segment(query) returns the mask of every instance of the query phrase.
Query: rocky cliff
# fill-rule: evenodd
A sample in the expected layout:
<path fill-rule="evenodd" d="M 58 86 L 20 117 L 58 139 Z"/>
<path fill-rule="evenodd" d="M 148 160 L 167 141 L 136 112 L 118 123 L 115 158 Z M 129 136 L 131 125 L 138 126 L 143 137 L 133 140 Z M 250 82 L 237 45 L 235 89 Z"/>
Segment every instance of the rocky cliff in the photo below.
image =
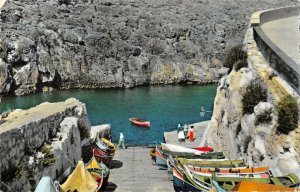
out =
<path fill-rule="evenodd" d="M 127 87 L 144 84 L 191 82 L 202 83 L 216 81 L 227 72 L 222 66 L 222 54 L 226 48 L 242 41 L 251 13 L 257 10 L 294 4 L 292 0 L 241 1 L 207 0 L 170 0 L 166 1 L 154 0 L 149 1 L 141 0 L 107 0 L 103 1 L 87 0 L 52 0 L 48 1 L 36 0 L 7 0 L 1 12 L 0 19 L 0 93 L 22 95 L 44 90 L 76 88 Z"/>
<path fill-rule="evenodd" d="M 295 99 L 295 109 L 300 108 L 300 99 L 296 92 L 291 89 L 285 81 L 275 74 L 276 72 L 270 66 L 259 51 L 253 37 L 252 29 L 250 28 L 246 35 L 244 48 L 247 50 L 249 68 L 243 68 L 237 71 L 234 68 L 231 73 L 220 80 L 214 104 L 214 111 L 209 128 L 206 133 L 207 143 L 208 144 L 218 150 L 224 151 L 227 158 L 234 159 L 242 158 L 251 166 L 269 166 L 275 176 L 280 176 L 291 173 L 296 173 L 300 178 L 300 118 L 298 113 L 298 122 L 297 126 L 297 119 L 294 127 L 285 127 L 292 131 L 283 130 L 278 128 L 283 119 L 287 119 L 290 109 L 285 106 L 283 115 L 279 113 L 278 105 L 286 95 L 292 95 Z M 258 94 L 264 95 L 261 100 L 255 98 L 255 105 L 251 106 L 251 110 L 245 113 L 245 104 L 253 103 L 253 98 Z M 264 88 L 259 93 L 254 91 L 246 93 L 249 85 L 260 85 Z M 288 120 L 283 123 L 288 125 Z M 267 94 L 260 94 L 264 92 Z"/>

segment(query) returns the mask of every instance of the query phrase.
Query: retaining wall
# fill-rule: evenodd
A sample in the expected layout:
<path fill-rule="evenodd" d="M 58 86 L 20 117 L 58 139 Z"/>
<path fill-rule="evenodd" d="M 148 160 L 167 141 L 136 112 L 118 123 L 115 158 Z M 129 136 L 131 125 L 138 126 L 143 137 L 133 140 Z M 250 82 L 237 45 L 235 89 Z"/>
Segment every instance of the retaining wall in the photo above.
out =
<path fill-rule="evenodd" d="M 85 105 L 77 100 L 70 99 L 65 102 L 55 103 L 44 103 L 28 110 L 12 112 L 8 117 L 3 119 L 5 121 L 0 126 L 0 180 L 4 181 L 11 188 L 17 191 L 32 191 L 42 176 L 50 176 L 53 180 L 60 176 L 68 167 L 72 167 L 81 157 L 81 141 L 79 128 L 83 123 L 86 128 L 90 128 Z M 48 145 L 55 156 L 55 163 L 47 167 L 43 166 L 44 157 L 40 150 L 43 145 Z M 3 173 L 7 170 L 13 174 L 15 167 L 24 172 L 24 176 L 21 172 L 17 178 L 7 181 L 7 175 Z M 7 190 L 5 186 L 0 186 L 0 190 Z"/>
<path fill-rule="evenodd" d="M 288 83 L 300 94 L 300 65 L 293 60 L 283 51 L 274 44 L 263 31 L 260 26 L 265 23 L 274 20 L 299 15 L 299 11 L 300 5 L 298 6 L 288 7 L 277 9 L 258 12 L 253 14 L 251 18 L 251 27 L 253 27 L 253 32 L 254 38 L 259 48 L 266 59 L 269 63 Z M 297 42 L 297 37 L 295 37 L 295 42 Z"/>

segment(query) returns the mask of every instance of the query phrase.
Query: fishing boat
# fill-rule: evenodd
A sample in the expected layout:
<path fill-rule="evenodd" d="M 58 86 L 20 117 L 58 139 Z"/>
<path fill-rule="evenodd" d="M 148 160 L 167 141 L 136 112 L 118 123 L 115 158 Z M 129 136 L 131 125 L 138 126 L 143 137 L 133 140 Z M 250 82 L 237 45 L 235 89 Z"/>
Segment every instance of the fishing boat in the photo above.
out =
<path fill-rule="evenodd" d="M 154 149 L 151 149 L 152 152 L 150 154 L 151 158 L 155 161 L 156 164 L 160 166 L 167 167 L 168 165 L 167 159 L 169 156 L 173 157 L 177 157 L 194 159 L 198 159 L 198 161 L 202 161 L 206 159 L 215 160 L 222 160 L 225 158 L 222 152 L 210 152 L 204 153 L 206 152 L 200 152 L 193 149 L 183 147 L 170 144 L 166 144 L 162 143 L 160 147 L 156 147 L 155 152 L 154 154 Z M 168 148 L 165 147 L 168 146 Z M 176 146 L 175 148 L 173 147 Z"/>
<path fill-rule="evenodd" d="M 188 165 L 192 167 L 198 166 L 205 167 L 229 167 L 227 168 L 236 167 L 243 167 L 244 165 L 244 161 L 242 160 L 236 160 L 218 159 L 195 159 L 179 158 L 174 159 L 181 164 L 184 165 Z"/>
<path fill-rule="evenodd" d="M 229 191 L 233 190 L 234 188 L 239 182 L 244 181 L 251 181 L 261 183 L 272 184 L 284 186 L 289 187 L 299 182 L 299 178 L 295 175 L 294 174 L 290 174 L 286 176 L 280 177 L 270 177 L 266 178 L 262 177 L 252 177 L 250 173 L 248 177 L 242 177 L 240 174 L 239 177 L 219 176 L 217 176 L 214 172 L 212 176 L 204 176 L 198 175 L 192 172 L 186 167 L 184 167 L 185 182 L 189 182 L 189 185 L 184 185 L 184 190 L 193 191 L 197 192 L 198 191 L 209 191 L 212 187 L 212 182 L 213 180 L 217 182 L 218 182 L 219 186 L 224 189 L 224 190 Z"/>
<path fill-rule="evenodd" d="M 60 185 L 61 189 L 64 191 L 71 191 L 90 192 L 96 192 L 94 191 L 98 190 L 98 185 L 96 181 L 90 173 L 86 168 L 83 161 L 79 161 L 76 167 L 72 173 L 62 185 Z"/>
<path fill-rule="evenodd" d="M 258 167 L 250 168 L 246 167 L 228 168 L 219 168 L 207 167 L 203 167 L 199 166 L 199 167 L 192 165 L 186 165 L 188 169 L 189 169 L 197 174 L 197 173 L 201 173 L 210 174 L 215 173 L 220 175 L 229 174 L 240 174 L 257 173 L 262 173 L 269 172 L 269 168 L 267 167 Z"/>
<path fill-rule="evenodd" d="M 106 165 L 104 163 L 100 162 L 98 163 L 94 156 L 89 162 L 85 165 L 87 170 L 88 170 L 97 182 L 98 184 L 98 189 L 102 188 L 107 185 L 108 180 L 110 172 Z"/>
<path fill-rule="evenodd" d="M 44 176 L 39 182 L 35 190 L 35 192 L 59 192 L 59 189 L 56 188 L 50 177 L 46 176 Z"/>
<path fill-rule="evenodd" d="M 270 184 L 254 182 L 250 181 L 242 181 L 236 185 L 233 189 L 233 191 L 240 192 L 254 192 L 252 191 L 261 192 L 269 191 L 284 192 L 294 192 L 299 190 L 300 192 L 300 189 L 295 189 L 297 188 L 283 186 Z M 212 185 L 215 186 L 217 185 L 217 182 L 216 182 Z"/>
<path fill-rule="evenodd" d="M 212 177 L 212 176 L 214 173 L 216 177 L 225 177 L 244 178 L 271 178 L 269 177 L 273 175 L 272 174 L 269 170 L 269 169 L 265 167 L 259 168 L 244 168 L 239 170 L 246 170 L 242 173 L 234 172 L 223 173 L 217 172 L 210 172 L 196 171 L 193 169 L 192 169 L 185 165 L 182 166 L 184 167 L 194 174 L 196 175 L 203 176 Z"/>
<path fill-rule="evenodd" d="M 113 158 L 115 153 L 115 145 L 108 140 L 104 138 L 102 138 L 96 137 L 96 138 L 92 146 L 93 150 L 93 154 L 98 162 L 102 162 L 107 165 L 109 165 Z"/>
<path fill-rule="evenodd" d="M 215 150 L 213 148 L 209 147 L 197 147 L 193 149 L 203 152 L 212 152 Z"/>
<path fill-rule="evenodd" d="M 149 129 L 150 125 L 150 121 L 144 120 L 145 119 L 133 118 L 129 118 L 129 121 L 133 124 L 137 126 L 148 127 Z"/>
<path fill-rule="evenodd" d="M 173 179 L 173 186 L 175 191 L 182 191 L 183 187 L 191 185 L 189 182 L 185 181 L 184 177 L 185 178 L 183 166 L 177 158 L 172 158 L 170 155 L 167 159 L 168 163 L 168 167 L 169 173 L 173 174 L 171 175 Z M 212 160 L 206 161 L 208 160 L 202 160 L 203 164 L 200 165 L 196 168 L 195 167 L 195 165 L 191 164 L 192 165 L 187 164 L 185 164 L 191 168 L 195 168 L 196 170 L 197 168 L 206 169 L 213 171 L 215 170 L 232 169 L 237 169 L 246 168 L 243 161 L 241 160 L 236 160 L 232 161 L 226 160 Z M 224 164 L 220 163 L 215 163 L 218 162 L 224 162 Z M 228 168 L 223 168 L 226 167 Z"/>
<path fill-rule="evenodd" d="M 169 154 L 173 156 L 189 158 L 193 158 L 210 159 L 224 159 L 225 157 L 222 152 L 213 152 L 205 151 L 207 152 L 197 150 L 190 148 L 184 147 L 177 145 L 171 144 L 161 143 L 161 148 L 164 153 L 168 155 Z"/>

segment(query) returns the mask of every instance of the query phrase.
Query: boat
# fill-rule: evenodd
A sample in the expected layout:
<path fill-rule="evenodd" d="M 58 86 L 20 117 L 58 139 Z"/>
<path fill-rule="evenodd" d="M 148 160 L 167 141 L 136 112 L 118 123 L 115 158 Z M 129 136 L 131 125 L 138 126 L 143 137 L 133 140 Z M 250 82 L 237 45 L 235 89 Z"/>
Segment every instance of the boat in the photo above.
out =
<path fill-rule="evenodd" d="M 161 166 L 166 167 L 168 166 L 168 162 L 167 159 L 169 156 L 179 158 L 177 157 L 183 158 L 198 159 L 198 161 L 202 161 L 206 159 L 215 160 L 221 160 L 219 161 L 226 160 L 223 158 L 225 158 L 222 152 L 210 152 L 204 153 L 206 152 L 200 152 L 193 149 L 183 147 L 170 144 L 166 144 L 162 143 L 160 147 L 156 147 L 155 152 L 154 154 L 154 149 L 151 149 L 150 154 L 151 157 L 157 165 Z M 166 148 L 166 146 L 171 146 L 171 148 Z M 177 146 L 174 148 L 172 147 Z"/>
<path fill-rule="evenodd" d="M 236 185 L 233 189 L 232 191 L 241 192 L 254 192 L 252 191 L 261 192 L 269 191 L 284 192 L 294 192 L 298 190 L 295 188 L 283 186 L 270 184 L 254 182 L 250 181 L 242 181 Z M 299 190 L 300 192 L 300 189 L 298 189 Z"/>
<path fill-rule="evenodd" d="M 86 168 L 83 161 L 79 161 L 76 167 L 72 173 L 62 185 L 60 185 L 61 189 L 64 191 L 71 191 L 90 192 L 96 192 L 94 191 L 98 190 L 98 185 L 96 181 L 90 173 Z"/>
<path fill-rule="evenodd" d="M 216 173 L 216 174 L 221 176 L 222 175 L 235 174 L 239 174 L 258 173 L 265 173 L 269 172 L 269 168 L 267 167 L 258 167 L 250 168 L 246 167 L 228 168 L 220 168 L 204 167 L 198 166 L 200 167 L 196 167 L 193 165 L 186 165 L 188 169 L 189 169 L 195 173 L 200 173 L 209 174 Z"/>
<path fill-rule="evenodd" d="M 224 159 L 225 157 L 222 152 L 213 152 L 205 151 L 207 152 L 197 150 L 190 148 L 184 147 L 177 145 L 171 144 L 161 143 L 161 148 L 162 150 L 165 154 L 179 157 L 192 158 L 211 159 Z"/>
<path fill-rule="evenodd" d="M 98 189 L 102 188 L 107 185 L 108 180 L 110 172 L 106 165 L 103 163 L 102 162 L 98 163 L 94 156 L 93 156 L 91 160 L 85 165 L 87 170 L 88 170 L 97 182 L 98 184 Z"/>
<path fill-rule="evenodd" d="M 189 165 L 193 167 L 197 166 L 206 167 L 225 167 L 229 168 L 234 167 L 243 167 L 244 165 L 244 161 L 242 160 L 236 160 L 218 159 L 195 159 L 179 158 L 174 159 L 181 164 L 184 165 Z"/>
<path fill-rule="evenodd" d="M 161 167 L 165 167 L 169 166 L 167 164 L 167 160 L 168 156 L 165 154 L 164 153 L 159 147 L 156 147 L 155 154 L 155 161 L 156 165 L 163 166 Z"/>
<path fill-rule="evenodd" d="M 213 148 L 209 147 L 197 147 L 193 149 L 203 152 L 212 152 L 215 150 Z"/>
<path fill-rule="evenodd" d="M 93 152 L 93 154 L 98 162 L 102 162 L 106 165 L 109 165 L 113 158 L 115 153 L 115 145 L 108 140 L 104 138 L 102 138 L 96 137 L 95 141 L 94 141 L 92 146 Z"/>
<path fill-rule="evenodd" d="M 194 174 L 196 175 L 203 176 L 212 177 L 212 176 L 214 173 L 216 177 L 224 177 L 243 178 L 271 178 L 269 177 L 273 175 L 272 174 L 269 170 L 269 169 L 264 167 L 262 168 L 244 168 L 239 170 L 246 170 L 242 173 L 234 172 L 223 173 L 217 172 L 208 172 L 196 171 L 193 169 L 192 169 L 185 165 L 182 166 L 184 167 Z"/>
<path fill-rule="evenodd" d="M 190 183 L 185 181 L 185 176 L 183 167 L 181 163 L 176 159 L 178 158 L 172 158 L 170 155 L 167 159 L 168 163 L 168 169 L 173 179 L 173 187 L 175 191 L 182 191 L 183 188 L 193 188 L 193 187 Z M 206 169 L 213 171 L 215 170 L 232 169 L 246 168 L 243 161 L 242 160 L 238 160 L 230 161 L 231 163 L 230 165 L 228 160 L 212 160 L 208 161 L 206 160 L 202 160 L 203 164 L 198 166 L 197 168 Z M 186 165 L 196 169 L 194 164 L 190 164 L 192 165 L 187 164 Z M 215 163 L 218 162 L 224 162 L 224 164 L 220 163 Z M 229 168 L 224 168 L 224 167 L 228 167 Z"/>
<path fill-rule="evenodd" d="M 242 177 L 241 175 L 239 176 L 240 177 L 218 176 L 214 173 L 210 176 L 204 176 L 198 175 L 192 172 L 186 167 L 184 167 L 185 182 L 189 182 L 189 185 L 184 185 L 183 189 L 185 190 L 197 192 L 198 191 L 209 191 L 212 187 L 212 182 L 213 180 L 217 182 L 221 188 L 222 188 L 227 191 L 232 191 L 237 184 L 242 181 L 249 181 L 261 183 L 272 184 L 284 186 L 289 187 L 295 184 L 295 183 L 299 183 L 299 178 L 294 174 L 290 174 L 286 176 L 280 177 L 270 177 L 266 178 L 262 177 L 251 177 L 250 173 L 248 177 Z"/>
<path fill-rule="evenodd" d="M 133 124 L 138 126 L 147 127 L 149 128 L 150 126 L 150 121 L 144 120 L 145 119 L 133 118 L 129 118 L 129 121 Z"/>
<path fill-rule="evenodd" d="M 59 189 L 56 188 L 50 177 L 46 176 L 44 176 L 39 182 L 35 190 L 35 192 L 59 192 Z"/>

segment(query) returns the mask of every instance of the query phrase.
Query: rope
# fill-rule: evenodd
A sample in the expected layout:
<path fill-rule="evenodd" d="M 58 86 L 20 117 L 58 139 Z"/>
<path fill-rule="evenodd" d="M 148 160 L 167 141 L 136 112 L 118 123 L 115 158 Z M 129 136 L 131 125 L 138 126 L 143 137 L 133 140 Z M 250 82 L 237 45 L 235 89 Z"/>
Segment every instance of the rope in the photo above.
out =
<path fill-rule="evenodd" d="M 3 181 L 0 180 L 1 183 L 3 184 L 11 191 L 18 192 L 14 190 L 9 187 L 8 188 L 8 184 L 7 186 Z"/>

